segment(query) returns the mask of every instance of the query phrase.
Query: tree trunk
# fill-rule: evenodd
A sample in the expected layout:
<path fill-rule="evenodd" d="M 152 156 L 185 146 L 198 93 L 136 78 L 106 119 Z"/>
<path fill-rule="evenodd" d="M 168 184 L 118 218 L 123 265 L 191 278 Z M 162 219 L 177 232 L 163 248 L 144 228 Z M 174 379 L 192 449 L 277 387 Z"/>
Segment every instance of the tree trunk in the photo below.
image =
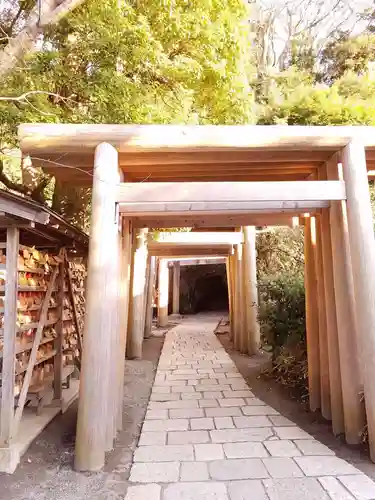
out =
<path fill-rule="evenodd" d="M 69 222 L 76 225 L 85 230 L 88 230 L 89 218 L 90 214 L 91 190 L 90 188 L 84 188 L 76 187 L 60 181 L 56 179 L 52 203 L 52 209 L 60 214 Z"/>

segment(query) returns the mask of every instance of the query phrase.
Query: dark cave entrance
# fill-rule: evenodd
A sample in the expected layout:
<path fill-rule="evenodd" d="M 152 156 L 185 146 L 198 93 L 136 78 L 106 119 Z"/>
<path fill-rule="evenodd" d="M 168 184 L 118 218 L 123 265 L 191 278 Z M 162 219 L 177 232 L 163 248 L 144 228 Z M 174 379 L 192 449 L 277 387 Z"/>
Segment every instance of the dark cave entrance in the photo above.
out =
<path fill-rule="evenodd" d="M 228 294 L 226 272 L 226 268 L 225 264 L 204 264 L 206 265 L 187 266 L 181 268 L 181 285 L 180 308 L 182 314 L 188 314 L 209 311 L 228 311 Z"/>

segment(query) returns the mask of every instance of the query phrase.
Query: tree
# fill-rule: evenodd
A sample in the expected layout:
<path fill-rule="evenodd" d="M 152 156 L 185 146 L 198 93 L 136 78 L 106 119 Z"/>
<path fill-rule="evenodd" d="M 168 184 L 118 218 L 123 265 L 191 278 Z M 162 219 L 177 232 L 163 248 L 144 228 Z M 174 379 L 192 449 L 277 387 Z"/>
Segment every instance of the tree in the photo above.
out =
<path fill-rule="evenodd" d="M 27 57 L 27 71 L 13 73 L 4 83 L 3 95 L 19 96 L 27 89 L 38 92 L 27 96 L 24 101 L 0 102 L 0 120 L 2 128 L 2 149 L 16 146 L 16 128 L 19 123 L 27 121 L 87 123 L 249 123 L 255 120 L 250 82 L 252 60 L 248 26 L 248 11 L 242 0 L 171 0 L 161 3 L 155 0 L 136 2 L 112 0 L 87 0 L 71 14 L 45 31 L 41 49 Z M 68 200 L 70 190 L 57 185 L 55 196 L 51 193 L 56 208 L 61 208 L 65 214 L 69 203 L 61 203 L 61 196 Z M 70 198 L 78 198 L 74 192 Z"/>
<path fill-rule="evenodd" d="M 375 35 L 371 33 L 365 33 L 355 37 L 346 35 L 338 40 L 333 40 L 329 42 L 322 52 L 321 65 L 321 80 L 330 84 L 343 77 L 349 71 L 359 76 L 366 74 L 371 69 L 370 64 L 375 62 Z"/>
<path fill-rule="evenodd" d="M 24 59 L 28 52 L 34 49 L 39 37 L 42 35 L 46 27 L 55 24 L 80 4 L 84 0 L 40 0 L 40 3 L 32 0 L 17 0 L 9 3 L 9 7 L 5 8 L 0 18 L 1 30 L 2 34 L 5 35 L 2 39 L 3 48 L 0 52 L 0 80 L 5 77 Z"/>

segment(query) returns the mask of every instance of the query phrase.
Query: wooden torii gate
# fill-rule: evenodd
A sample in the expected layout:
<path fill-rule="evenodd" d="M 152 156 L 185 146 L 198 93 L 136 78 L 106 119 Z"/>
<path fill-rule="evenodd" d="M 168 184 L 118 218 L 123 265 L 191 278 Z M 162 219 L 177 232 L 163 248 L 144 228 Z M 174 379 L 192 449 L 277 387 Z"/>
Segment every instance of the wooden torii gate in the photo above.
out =
<path fill-rule="evenodd" d="M 122 390 L 131 261 L 135 277 L 139 259 L 135 258 L 145 236 L 143 227 L 234 227 L 291 223 L 291 218 L 305 215 L 305 253 L 306 309 L 310 404 L 312 410 L 320 409 L 324 417 L 332 420 L 333 432 L 345 434 L 348 443 L 358 443 L 365 419 L 361 390 L 365 397 L 371 456 L 375 460 L 375 296 L 374 290 L 375 249 L 368 180 L 374 174 L 375 156 L 375 129 L 369 127 L 204 126 L 62 125 L 21 125 L 19 133 L 23 153 L 37 158 L 40 165 L 61 180 L 84 186 L 93 185 L 91 230 L 86 312 L 75 465 L 78 470 L 100 471 L 104 464 L 105 451 L 110 450 L 117 430 L 121 428 Z M 134 298 L 143 290 L 144 282 L 135 280 L 130 287 Z M 235 276 L 240 263 L 229 274 Z"/>

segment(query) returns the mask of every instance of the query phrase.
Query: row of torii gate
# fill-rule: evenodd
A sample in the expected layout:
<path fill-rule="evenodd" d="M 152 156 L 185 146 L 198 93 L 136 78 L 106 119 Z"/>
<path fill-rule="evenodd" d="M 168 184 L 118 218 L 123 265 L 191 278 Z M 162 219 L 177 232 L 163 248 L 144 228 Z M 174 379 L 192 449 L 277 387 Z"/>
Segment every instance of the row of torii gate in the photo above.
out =
<path fill-rule="evenodd" d="M 256 231 L 254 226 L 246 226 L 235 232 L 187 232 L 165 233 L 161 242 L 146 237 L 148 229 L 137 229 L 134 234 L 136 245 L 132 267 L 139 273 L 131 278 L 132 282 L 141 285 L 139 289 L 145 292 L 131 295 L 132 318 L 143 318 L 142 322 L 133 323 L 128 327 L 127 346 L 127 358 L 141 358 L 143 339 L 151 336 L 154 288 L 157 280 L 157 321 L 159 326 L 164 327 L 168 325 L 168 317 L 170 296 L 172 296 L 172 314 L 177 317 L 180 312 L 180 273 L 181 265 L 225 264 L 228 289 L 229 317 L 230 321 L 230 335 L 236 349 L 245 354 L 253 355 L 258 352 L 260 341 L 260 330 L 257 317 L 258 299 L 256 265 Z M 170 276 L 168 270 L 172 267 L 172 294 L 169 293 Z"/>
<path fill-rule="evenodd" d="M 331 421 L 334 434 L 344 434 L 349 444 L 358 444 L 367 420 L 371 455 L 375 461 L 375 245 L 368 180 L 375 172 L 375 129 L 370 127 L 205 126 L 64 125 L 21 125 L 19 131 L 22 153 L 30 156 L 60 181 L 84 187 L 93 186 L 91 226 L 83 353 L 77 429 L 75 466 L 77 470 L 98 471 L 104 466 L 106 452 L 111 450 L 117 433 L 122 427 L 123 375 L 127 342 L 129 356 L 141 351 L 146 312 L 140 298 L 144 293 L 144 265 L 147 261 L 144 228 L 182 227 L 205 228 L 243 228 L 243 243 L 237 243 L 229 264 L 232 328 L 237 347 L 244 352 L 252 353 L 258 344 L 258 332 L 254 326 L 254 263 L 253 226 L 289 225 L 293 217 L 302 218 L 305 230 L 306 323 L 307 335 L 310 406 Z M 246 317 L 246 329 L 241 327 Z"/>

